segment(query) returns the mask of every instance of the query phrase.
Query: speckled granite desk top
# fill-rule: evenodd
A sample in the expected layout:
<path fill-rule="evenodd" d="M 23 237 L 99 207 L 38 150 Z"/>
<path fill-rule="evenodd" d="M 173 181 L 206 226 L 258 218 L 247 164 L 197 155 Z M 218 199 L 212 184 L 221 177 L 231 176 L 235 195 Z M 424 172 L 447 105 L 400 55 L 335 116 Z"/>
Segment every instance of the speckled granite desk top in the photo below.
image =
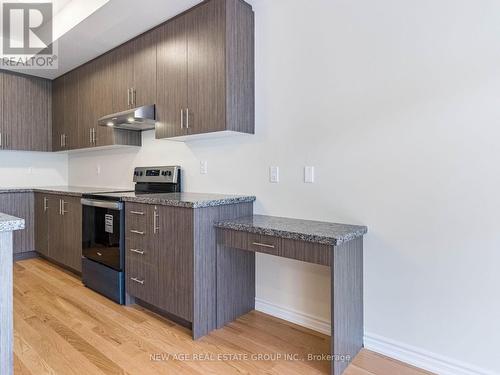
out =
<path fill-rule="evenodd" d="M 236 219 L 219 222 L 215 224 L 216 227 L 221 228 L 273 236 L 322 244 L 336 246 L 362 236 L 367 233 L 367 227 L 365 226 L 323 222 L 261 215 L 255 215 Z"/>

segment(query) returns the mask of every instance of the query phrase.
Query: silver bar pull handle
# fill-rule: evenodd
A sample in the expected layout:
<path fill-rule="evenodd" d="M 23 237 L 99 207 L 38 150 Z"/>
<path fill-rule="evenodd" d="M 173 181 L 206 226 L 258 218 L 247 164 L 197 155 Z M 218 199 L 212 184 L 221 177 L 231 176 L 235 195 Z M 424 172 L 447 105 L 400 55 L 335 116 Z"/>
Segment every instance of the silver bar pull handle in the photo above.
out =
<path fill-rule="evenodd" d="M 131 280 L 139 284 L 144 285 L 145 280 L 139 280 L 138 278 L 132 277 Z"/>
<path fill-rule="evenodd" d="M 2 142 L 2 133 L 0 133 L 0 148 L 2 148 L 3 147 Z"/>
<path fill-rule="evenodd" d="M 135 108 L 136 104 L 136 98 L 137 94 L 136 96 L 137 93 L 136 88 L 132 88 L 132 103 Z"/>
<path fill-rule="evenodd" d="M 46 212 L 48 208 L 48 198 L 44 197 L 43 200 L 44 198 L 44 205 L 43 209 L 44 207 L 44 212 Z"/>
<path fill-rule="evenodd" d="M 96 145 L 96 129 L 94 128 L 92 128 L 93 134 L 93 144 Z"/>
<path fill-rule="evenodd" d="M 60 198 L 59 203 L 59 214 L 62 215 L 62 201 Z"/>
<path fill-rule="evenodd" d="M 91 144 L 93 143 L 92 132 L 92 128 L 89 128 L 89 143 Z"/>
<path fill-rule="evenodd" d="M 180 112 L 180 126 L 182 130 L 184 127 L 184 109 L 181 109 Z"/>
<path fill-rule="evenodd" d="M 131 95 L 130 88 L 128 88 L 127 91 L 127 104 L 130 108 L 131 102 Z"/>
<path fill-rule="evenodd" d="M 130 232 L 135 234 L 144 235 L 145 233 L 143 231 L 131 230 L 130 231 Z"/>
<path fill-rule="evenodd" d="M 266 244 L 257 242 L 253 242 L 252 244 L 256 246 L 264 247 L 269 248 L 273 248 L 274 250 L 275 246 L 275 245 Z"/>
<path fill-rule="evenodd" d="M 156 234 L 159 232 L 158 220 L 159 216 L 158 212 L 155 209 L 153 217 L 153 233 Z"/>
<path fill-rule="evenodd" d="M 131 252 L 141 255 L 144 255 L 145 253 L 144 251 L 137 249 L 130 249 Z"/>
<path fill-rule="evenodd" d="M 65 206 L 67 203 L 66 201 L 62 200 L 61 201 L 61 213 L 63 216 L 67 213 L 70 211 L 65 210 Z"/>
<path fill-rule="evenodd" d="M 144 215 L 144 212 L 136 211 L 130 211 L 130 214 L 137 215 Z"/>
<path fill-rule="evenodd" d="M 186 108 L 186 129 L 189 129 L 189 108 Z"/>

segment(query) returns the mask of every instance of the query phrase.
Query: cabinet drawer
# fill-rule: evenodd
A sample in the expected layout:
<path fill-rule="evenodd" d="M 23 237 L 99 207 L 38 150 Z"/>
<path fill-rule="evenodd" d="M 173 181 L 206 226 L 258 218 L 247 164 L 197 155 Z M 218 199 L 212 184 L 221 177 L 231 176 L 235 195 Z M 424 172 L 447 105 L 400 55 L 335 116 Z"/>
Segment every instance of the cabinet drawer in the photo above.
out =
<path fill-rule="evenodd" d="M 325 245 L 290 239 L 282 239 L 281 250 L 281 256 L 306 262 L 329 266 L 331 265 L 331 253 L 332 247 Z"/>
<path fill-rule="evenodd" d="M 127 236 L 125 243 L 126 254 L 125 256 L 133 261 L 137 261 L 144 262 L 150 264 L 157 264 L 158 258 L 156 249 L 153 243 L 145 238 L 140 238 L 140 236 Z"/>
<path fill-rule="evenodd" d="M 218 244 L 232 248 L 247 250 L 248 242 L 248 233 L 246 232 L 237 231 L 225 229 L 219 229 L 217 237 Z"/>
<path fill-rule="evenodd" d="M 129 204 L 127 203 L 125 207 L 126 213 L 126 237 L 140 237 L 149 235 L 152 231 L 151 224 L 151 210 L 148 205 L 136 204 Z"/>
<path fill-rule="evenodd" d="M 253 234 L 249 233 L 247 240 L 247 249 L 252 251 L 265 253 L 279 256 L 281 249 L 281 240 L 280 238 L 264 235 L 257 234 Z"/>
<path fill-rule="evenodd" d="M 157 265 L 153 265 L 130 258 L 127 253 L 126 262 L 126 271 L 125 275 L 126 279 L 126 292 L 131 295 L 151 304 L 158 304 L 158 274 Z"/>

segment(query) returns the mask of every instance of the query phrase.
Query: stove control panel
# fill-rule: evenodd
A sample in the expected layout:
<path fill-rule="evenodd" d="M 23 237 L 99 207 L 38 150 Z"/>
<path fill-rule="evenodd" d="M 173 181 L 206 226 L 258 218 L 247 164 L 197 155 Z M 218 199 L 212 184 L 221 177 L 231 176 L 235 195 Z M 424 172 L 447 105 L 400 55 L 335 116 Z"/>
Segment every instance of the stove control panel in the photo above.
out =
<path fill-rule="evenodd" d="M 180 168 L 179 166 L 165 166 L 161 167 L 136 167 L 134 171 L 133 182 L 151 183 L 177 183 L 179 174 Z"/>

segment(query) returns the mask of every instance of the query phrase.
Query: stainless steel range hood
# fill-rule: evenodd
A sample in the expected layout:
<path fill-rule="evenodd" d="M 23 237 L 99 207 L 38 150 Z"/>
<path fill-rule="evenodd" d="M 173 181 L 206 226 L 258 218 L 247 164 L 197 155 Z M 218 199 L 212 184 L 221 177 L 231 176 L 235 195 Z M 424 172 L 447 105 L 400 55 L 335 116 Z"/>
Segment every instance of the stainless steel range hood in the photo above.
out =
<path fill-rule="evenodd" d="M 135 131 L 141 131 L 155 129 L 155 105 L 147 105 L 102 117 L 98 121 L 98 126 L 104 126 Z"/>

